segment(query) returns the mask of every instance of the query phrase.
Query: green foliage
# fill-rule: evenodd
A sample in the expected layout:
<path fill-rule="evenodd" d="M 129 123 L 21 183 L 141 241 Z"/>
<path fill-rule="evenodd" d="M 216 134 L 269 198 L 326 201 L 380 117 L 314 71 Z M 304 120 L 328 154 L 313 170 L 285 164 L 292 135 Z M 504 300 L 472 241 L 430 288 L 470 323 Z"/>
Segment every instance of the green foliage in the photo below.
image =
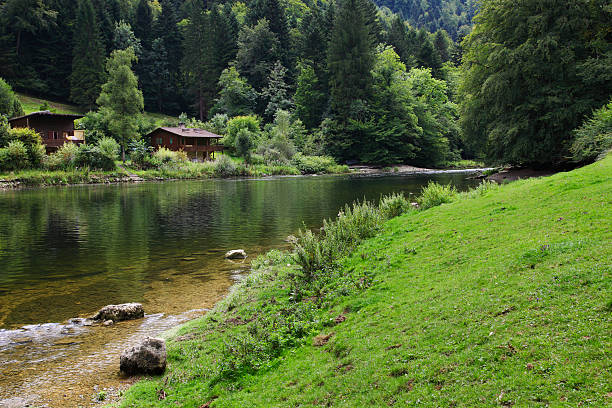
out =
<path fill-rule="evenodd" d="M 0 79 L 0 116 L 3 115 L 9 118 L 23 115 L 24 114 L 23 110 L 10 85 L 1 78 Z"/>
<path fill-rule="evenodd" d="M 30 163 L 29 159 L 28 150 L 23 142 L 19 140 L 11 140 L 6 147 L 0 148 L 0 170 L 8 171 L 24 169 L 30 167 Z"/>
<path fill-rule="evenodd" d="M 103 152 L 101 148 L 97 145 L 85 144 L 80 144 L 77 150 L 74 159 L 74 165 L 76 168 L 85 169 L 85 168 L 97 170 L 104 170 L 108 171 L 113 170 L 117 167 L 113 158 L 106 155 L 109 152 Z"/>
<path fill-rule="evenodd" d="M 300 153 L 296 153 L 291 159 L 291 163 L 299 169 L 302 174 L 318 174 L 323 173 L 330 172 L 330 169 L 335 168 L 336 164 L 335 160 L 331 157 L 327 156 L 306 156 Z"/>
<path fill-rule="evenodd" d="M 185 152 L 173 151 L 163 147 L 161 147 L 156 151 L 154 152 L 153 157 L 157 159 L 161 164 L 167 164 L 172 163 L 183 162 L 187 161 L 187 156 L 183 153 Z"/>
<path fill-rule="evenodd" d="M 591 118 L 587 120 L 577 129 L 573 132 L 575 138 L 570 150 L 574 161 L 579 162 L 592 162 L 603 153 L 610 151 L 612 148 L 612 101 L 606 105 L 594 112 Z"/>
<path fill-rule="evenodd" d="M 390 219 L 399 216 L 411 210 L 412 208 L 411 204 L 402 193 L 394 193 L 389 195 L 382 197 L 379 203 L 379 208 L 384 219 Z"/>
<path fill-rule="evenodd" d="M 45 161 L 45 168 L 49 170 L 66 170 L 73 169 L 75 165 L 76 156 L 79 149 L 78 145 L 74 143 L 64 143 L 58 150 L 54 152 L 47 157 Z"/>
<path fill-rule="evenodd" d="M 257 93 L 245 79 L 241 78 L 236 68 L 233 66 L 224 70 L 221 74 L 218 85 L 220 89 L 219 96 L 213 109 L 213 112 L 225 114 L 231 117 L 251 114 L 255 109 L 256 105 Z"/>
<path fill-rule="evenodd" d="M 0 147 L 8 147 L 12 141 L 18 141 L 25 146 L 27 153 L 27 163 L 18 168 L 41 167 L 45 151 L 40 135 L 35 130 L 27 128 L 16 128 L 10 129 L 7 127 L 3 127 L 0 131 Z M 17 147 L 15 153 L 17 156 Z"/>
<path fill-rule="evenodd" d="M 608 101 L 611 93 L 612 57 L 608 41 L 610 10 L 603 9 L 603 3 L 597 0 L 579 0 L 568 3 L 551 0 L 494 1 L 486 0 L 481 2 L 480 9 L 473 32 L 463 41 L 465 76 L 462 87 L 461 121 L 466 140 L 475 150 L 484 153 L 489 161 L 501 164 L 544 166 L 558 165 L 567 160 L 573 129 L 577 128 L 588 114 Z"/>
<path fill-rule="evenodd" d="M 238 155 L 244 158 L 245 163 L 249 164 L 251 157 L 251 151 L 255 145 L 253 140 L 255 136 L 249 129 L 245 128 L 241 128 L 238 132 L 236 136 L 235 145 L 235 149 Z"/>
<path fill-rule="evenodd" d="M 129 149 L 130 157 L 132 164 L 142 169 L 149 167 L 151 155 L 153 149 L 146 140 L 141 139 L 133 141 L 129 145 Z"/>
<path fill-rule="evenodd" d="M 232 148 L 236 147 L 236 142 L 238 134 L 242 129 L 246 129 L 253 134 L 256 140 L 260 131 L 260 121 L 256 116 L 250 115 L 248 116 L 237 116 L 230 119 L 227 123 L 227 133 L 221 142 L 226 146 Z"/>
<path fill-rule="evenodd" d="M 269 73 L 270 73 L 276 61 L 281 59 L 280 43 L 277 35 L 270 30 L 270 25 L 268 19 L 262 18 L 254 27 L 244 26 L 240 32 L 238 42 L 238 51 L 236 57 L 236 67 L 242 75 L 244 75 L 255 90 L 260 91 L 265 87 Z"/>
<path fill-rule="evenodd" d="M 115 160 L 119 159 L 120 146 L 115 139 L 108 137 L 104 137 L 97 142 L 97 145 L 103 155 L 111 159 L 111 160 Z"/>
<path fill-rule="evenodd" d="M 216 5 L 207 10 L 205 3 L 195 3 L 186 29 L 184 45 L 183 70 L 187 75 L 191 93 L 194 96 L 200 120 L 205 120 L 212 105 L 208 105 L 215 99 L 217 92 L 217 80 L 220 88 L 231 87 L 228 91 L 229 95 L 219 96 L 225 100 L 216 112 L 227 113 L 233 116 L 235 107 L 228 104 L 244 101 L 237 101 L 233 98 L 241 99 L 249 96 L 235 95 L 241 91 L 239 84 L 234 83 L 238 79 L 229 72 L 225 77 L 220 75 L 225 72 L 230 61 L 236 56 L 237 46 L 237 23 L 233 13 L 230 8 Z"/>
<path fill-rule="evenodd" d="M 104 81 L 104 58 L 105 52 L 94 8 L 91 0 L 79 0 L 78 4 L 75 28 L 72 67 L 72 72 L 70 78 L 71 89 L 70 92 L 72 101 L 77 104 L 89 110 L 94 108 L 96 100 L 100 93 L 101 86 Z"/>
<path fill-rule="evenodd" d="M 237 175 L 237 168 L 233 160 L 226 155 L 222 155 L 219 159 L 215 161 L 215 165 L 214 174 L 219 177 L 231 177 Z"/>
<path fill-rule="evenodd" d="M 289 110 L 292 108 L 293 104 L 288 94 L 288 86 L 285 80 L 287 73 L 287 69 L 282 65 L 280 61 L 277 60 L 269 74 L 267 86 L 262 90 L 261 95 L 265 103 L 267 100 L 267 104 L 264 113 L 269 118 L 273 118 L 278 110 Z"/>
<path fill-rule="evenodd" d="M 143 98 L 142 93 L 138 88 L 138 81 L 131 68 L 133 62 L 137 60 L 132 47 L 125 50 L 114 50 L 107 62 L 108 81 L 102 87 L 102 92 L 97 101 L 100 106 L 101 113 L 108 118 L 108 127 L 114 138 L 119 141 L 122 149 L 122 158 L 125 162 L 125 149 L 128 142 L 136 137 L 139 118 L 143 108 Z"/>
<path fill-rule="evenodd" d="M 457 190 L 451 185 L 442 185 L 431 181 L 426 187 L 425 186 L 417 200 L 420 210 L 425 210 L 445 203 L 449 203 L 455 200 L 457 196 Z"/>
<path fill-rule="evenodd" d="M 294 96 L 295 106 L 295 114 L 304 124 L 308 129 L 312 129 L 316 127 L 320 124 L 322 116 L 326 106 L 327 102 L 325 93 L 320 90 L 319 81 L 311 64 L 301 63 L 298 65 L 299 73 L 297 83 L 297 89 Z"/>

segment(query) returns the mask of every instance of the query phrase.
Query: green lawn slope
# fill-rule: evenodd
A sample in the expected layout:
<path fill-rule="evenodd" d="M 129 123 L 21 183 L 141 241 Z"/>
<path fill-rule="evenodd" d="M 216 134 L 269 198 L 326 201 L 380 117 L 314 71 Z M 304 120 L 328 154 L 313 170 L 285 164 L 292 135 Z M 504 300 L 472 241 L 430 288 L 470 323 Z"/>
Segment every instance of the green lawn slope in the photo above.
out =
<path fill-rule="evenodd" d="M 173 334 L 169 344 L 169 368 L 165 376 L 144 380 L 129 389 L 120 407 L 288 407 L 323 406 L 344 407 L 399 406 L 453 407 L 612 406 L 612 155 L 602 161 L 574 171 L 545 178 L 516 182 L 478 194 L 464 195 L 453 202 L 422 211 L 414 211 L 387 222 L 380 234 L 364 242 L 341 263 L 341 276 L 361 276 L 355 284 L 356 290 L 342 292 L 319 305 L 316 299 L 302 299 L 296 309 L 304 315 L 311 301 L 313 318 L 301 341 L 285 343 L 279 338 L 280 353 L 267 360 L 261 357 L 252 369 L 219 374 L 243 346 L 249 355 L 267 350 L 240 340 L 244 333 L 258 330 L 255 323 L 270 305 L 289 304 L 292 294 L 285 280 L 296 267 L 281 265 L 257 270 L 241 292 L 233 294 L 206 317 L 188 324 Z"/>

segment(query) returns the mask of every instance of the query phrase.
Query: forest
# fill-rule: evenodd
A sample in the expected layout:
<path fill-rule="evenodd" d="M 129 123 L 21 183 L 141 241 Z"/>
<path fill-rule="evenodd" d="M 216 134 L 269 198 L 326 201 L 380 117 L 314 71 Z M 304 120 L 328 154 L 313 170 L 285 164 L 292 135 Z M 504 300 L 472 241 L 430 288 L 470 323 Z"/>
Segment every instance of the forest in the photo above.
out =
<path fill-rule="evenodd" d="M 539 166 L 561 166 L 590 160 L 610 147 L 610 84 L 612 61 L 610 20 L 611 9 L 605 0 L 553 1 L 485 1 L 459 0 L 402 1 L 340 0 L 333 1 L 269 0 L 229 1 L 183 0 L 65 0 L 0 0 L 0 75 L 15 91 L 71 102 L 90 112 L 84 121 L 94 139 L 107 133 L 125 146 L 125 139 L 139 139 L 151 125 L 139 123 L 120 127 L 122 114 L 104 117 L 113 101 L 102 90 L 113 88 L 108 83 L 120 63 L 132 70 L 137 91 L 132 97 L 134 108 L 121 111 L 130 116 L 144 110 L 193 117 L 190 124 L 229 134 L 228 121 L 238 118 L 246 130 L 226 137 L 223 142 L 243 153 L 258 150 L 261 155 L 282 155 L 285 147 L 310 155 L 330 154 L 339 161 L 378 164 L 406 163 L 420 166 L 439 167 L 464 158 L 478 158 L 490 163 Z M 273 126 L 288 139 L 274 142 Z"/>

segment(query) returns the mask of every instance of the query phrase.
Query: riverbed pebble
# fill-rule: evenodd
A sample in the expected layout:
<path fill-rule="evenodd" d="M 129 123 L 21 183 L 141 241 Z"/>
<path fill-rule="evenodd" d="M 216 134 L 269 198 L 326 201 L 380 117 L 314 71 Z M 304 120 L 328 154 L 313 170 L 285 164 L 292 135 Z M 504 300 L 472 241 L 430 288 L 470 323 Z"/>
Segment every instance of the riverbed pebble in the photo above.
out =
<path fill-rule="evenodd" d="M 225 254 L 225 258 L 230 259 L 243 259 L 247 258 L 247 256 L 246 252 L 242 249 L 238 249 L 229 251 Z"/>

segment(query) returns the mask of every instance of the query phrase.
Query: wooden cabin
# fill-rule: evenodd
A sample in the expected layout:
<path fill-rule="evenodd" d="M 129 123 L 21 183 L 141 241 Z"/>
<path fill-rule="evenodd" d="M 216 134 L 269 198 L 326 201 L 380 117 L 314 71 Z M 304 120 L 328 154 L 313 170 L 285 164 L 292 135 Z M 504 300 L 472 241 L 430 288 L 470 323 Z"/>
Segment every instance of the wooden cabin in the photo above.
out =
<path fill-rule="evenodd" d="M 202 129 L 194 128 L 187 128 L 182 125 L 178 127 L 161 127 L 155 130 L 148 135 L 151 145 L 156 149 L 163 147 L 175 151 L 182 150 L 187 153 L 188 157 L 193 160 L 199 161 L 214 159 L 215 152 L 223 152 L 223 146 L 219 144 L 220 136 Z"/>
<path fill-rule="evenodd" d="M 67 142 L 78 143 L 76 144 L 84 143 L 84 131 L 74 129 L 74 120 L 82 118 L 84 115 L 66 114 L 60 114 L 47 111 L 40 111 L 9 119 L 9 123 L 12 128 L 29 128 L 34 130 L 41 135 L 42 141 L 46 147 L 47 153 L 51 153 Z"/>

